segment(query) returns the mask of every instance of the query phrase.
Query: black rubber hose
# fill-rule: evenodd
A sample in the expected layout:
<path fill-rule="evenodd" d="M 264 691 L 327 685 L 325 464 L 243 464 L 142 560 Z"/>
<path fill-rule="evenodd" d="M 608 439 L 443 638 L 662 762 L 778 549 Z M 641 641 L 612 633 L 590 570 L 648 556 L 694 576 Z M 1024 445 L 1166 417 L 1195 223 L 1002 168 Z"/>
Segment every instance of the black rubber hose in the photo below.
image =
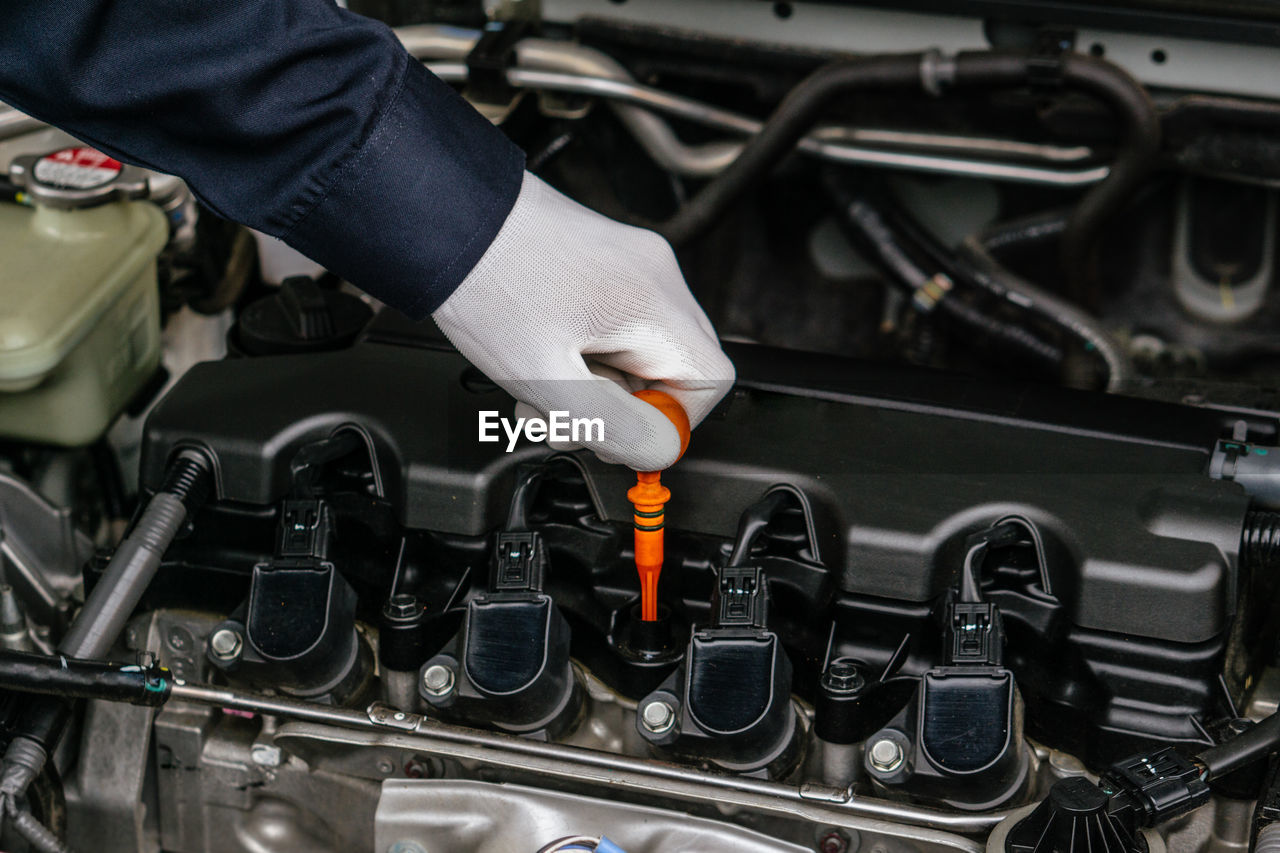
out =
<path fill-rule="evenodd" d="M 700 235 L 721 218 L 745 191 L 770 171 L 811 129 L 834 99 L 851 91 L 920 90 L 922 54 L 910 54 L 877 56 L 833 62 L 815 71 L 788 93 L 759 132 L 745 146 L 740 154 L 671 218 L 657 229 L 676 247 Z"/>
<path fill-rule="evenodd" d="M 1108 177 L 1088 191 L 1071 212 L 1063 231 L 1060 253 L 1069 288 L 1077 300 L 1096 302 L 1096 241 L 1102 228 L 1153 169 L 1160 146 L 1160 122 L 1155 106 L 1145 88 L 1120 67 L 1101 59 L 1069 52 L 1060 58 L 1059 73 L 1063 85 L 1092 95 L 1107 103 L 1121 123 L 1120 146 L 1109 168 Z M 958 54 L 955 61 L 955 87 L 1004 87 L 1030 83 L 1032 65 L 1025 55 L 979 52 Z"/>
<path fill-rule="evenodd" d="M 1266 756 L 1280 747 L 1280 713 L 1274 713 L 1251 728 L 1227 741 L 1202 752 L 1197 756 L 1197 761 L 1204 766 L 1206 780 L 1216 779 Z"/>
<path fill-rule="evenodd" d="M 516 474 L 516 482 L 510 502 L 506 526 L 506 530 L 527 530 L 529 525 L 528 518 L 530 510 L 546 473 L 546 466 L 542 464 L 521 465 Z"/>
<path fill-rule="evenodd" d="M 1161 144 L 1161 126 L 1156 108 L 1146 89 L 1121 68 L 1109 62 L 1078 54 L 1067 54 L 1063 61 L 1063 75 L 1069 85 L 1098 97 L 1112 107 L 1122 125 L 1120 149 L 1110 165 L 1108 177 L 1087 192 L 1072 211 L 1063 232 L 1060 253 L 1069 289 L 1079 302 L 1096 306 L 1099 300 L 1098 241 L 1103 229 L 1155 167 Z"/>
<path fill-rule="evenodd" d="M 836 179 L 825 181 L 829 195 L 840 208 L 842 224 L 857 244 L 863 247 L 894 283 L 903 288 L 912 296 L 936 275 L 923 268 L 915 258 L 932 255 L 928 248 L 905 239 L 867 198 L 846 188 Z M 954 293 L 943 294 L 934 308 L 978 337 L 985 338 L 1023 353 L 1054 372 L 1060 370 L 1064 357 L 1061 349 L 1022 326 L 1006 322 L 965 302 Z M 944 275 L 953 272 L 945 268 Z M 949 280 L 959 277 L 949 274 Z"/>
<path fill-rule="evenodd" d="M 124 666 L 114 663 L 73 659 L 60 656 L 18 652 L 0 652 L 0 689 L 23 693 L 33 693 L 69 699 L 99 699 L 155 707 L 167 701 L 172 685 L 169 670 L 156 666 Z"/>
<path fill-rule="evenodd" d="M 1039 317 L 1076 338 L 1104 362 L 1107 372 L 1107 389 L 1116 391 L 1131 379 L 1131 367 L 1122 346 L 1087 312 L 1014 274 L 995 259 L 991 252 L 993 246 L 1008 247 L 1042 240 L 1065 229 L 1066 219 L 1060 210 L 1039 214 L 992 226 L 964 240 L 956 252 L 943 246 L 904 211 L 891 208 L 886 217 L 900 237 L 943 268 L 948 275 L 958 283 L 984 291 L 1001 301 Z"/>
<path fill-rule="evenodd" d="M 1119 390 L 1132 379 L 1132 372 L 1128 358 L 1120 344 L 1086 311 L 1014 274 L 993 258 L 984 246 L 980 236 L 971 236 L 963 241 L 958 252 L 959 274 L 996 297 L 1036 314 L 1073 334 L 1102 359 L 1107 369 L 1107 389 L 1114 392 Z"/>
<path fill-rule="evenodd" d="M 1039 245 L 1048 240 L 1059 237 L 1065 232 L 1070 215 L 1070 210 L 1051 210 L 997 223 L 983 230 L 979 237 L 985 249 L 994 254 Z"/>
<path fill-rule="evenodd" d="M 967 327 L 971 333 L 1017 350 L 1055 372 L 1060 372 L 1065 358 L 1061 347 L 1044 340 L 1028 329 L 999 319 L 979 309 L 959 298 L 953 296 L 940 303 L 940 310 L 947 317 Z"/>
<path fill-rule="evenodd" d="M 778 512 L 787 502 L 791 494 L 780 489 L 769 493 L 763 498 L 743 511 L 740 517 L 736 538 L 726 566 L 736 567 L 745 565 L 755 542 L 759 535 L 767 528 Z"/>
<path fill-rule="evenodd" d="M 818 69 L 788 93 L 756 136 L 747 143 L 741 154 L 659 229 L 675 247 L 684 244 L 712 226 L 750 186 L 767 174 L 816 123 L 833 99 L 855 91 L 925 91 L 924 67 L 939 65 L 936 53 L 875 56 L 837 61 Z M 1106 179 L 1087 192 L 1073 211 L 1063 233 L 1062 259 L 1070 287 L 1080 296 L 1089 295 L 1094 277 L 1094 243 L 1102 227 L 1152 169 L 1160 142 L 1160 125 L 1154 105 L 1144 88 L 1120 68 L 1099 58 L 1071 53 L 1059 59 L 1059 76 L 1063 85 L 1092 94 L 1107 103 L 1121 120 L 1121 146 Z M 995 52 L 968 52 L 957 55 L 946 73 L 935 73 L 931 83 L 961 89 L 1013 88 L 1032 82 L 1034 64 L 1028 54 Z"/>

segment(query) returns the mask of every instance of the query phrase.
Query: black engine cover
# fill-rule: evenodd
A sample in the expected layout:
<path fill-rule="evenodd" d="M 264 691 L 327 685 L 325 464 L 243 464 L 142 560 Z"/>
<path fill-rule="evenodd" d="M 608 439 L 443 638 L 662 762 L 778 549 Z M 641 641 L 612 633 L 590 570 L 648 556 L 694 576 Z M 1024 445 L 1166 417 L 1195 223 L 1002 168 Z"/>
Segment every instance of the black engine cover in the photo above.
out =
<path fill-rule="evenodd" d="M 668 508 L 668 528 L 717 537 L 732 536 L 739 512 L 775 483 L 791 483 L 809 496 L 828 579 L 823 600 L 798 601 L 806 593 L 778 594 L 773 625 L 797 662 L 797 692 L 809 693 L 825 646 L 787 635 L 788 618 L 825 636 L 834 622 L 836 653 L 905 675 L 921 675 L 940 658 L 937 603 L 957 579 L 966 535 L 1012 513 L 1032 520 L 1043 533 L 1047 564 L 1040 572 L 1013 553 L 990 581 L 988 595 L 1004 612 L 1009 638 L 1006 664 L 1016 673 L 1027 703 L 1029 732 L 1050 741 L 1086 741 L 1105 753 L 1136 740 L 1199 741 L 1197 723 L 1221 713 L 1219 684 L 1239 597 L 1238 549 L 1248 498 L 1236 484 L 1212 480 L 1204 473 L 1215 441 L 1229 432 L 1218 413 L 1203 409 L 1035 386 L 995 386 L 968 379 L 744 346 L 728 346 L 741 378 L 725 402 L 696 430 L 686 458 L 663 477 L 675 496 Z M 523 444 L 513 453 L 477 441 L 478 411 L 495 408 L 510 416 L 512 401 L 445 347 L 379 339 L 377 333 L 348 351 L 232 360 L 196 366 L 157 406 L 146 425 L 142 485 L 156 488 L 173 453 L 182 446 L 202 446 L 216 462 L 218 499 L 263 507 L 278 503 L 289 491 L 289 464 L 299 446 L 344 428 L 364 435 L 373 461 L 375 487 L 405 528 L 478 538 L 502 525 L 517 464 L 546 453 L 544 446 Z M 630 472 L 582 455 L 609 522 L 628 523 Z"/>

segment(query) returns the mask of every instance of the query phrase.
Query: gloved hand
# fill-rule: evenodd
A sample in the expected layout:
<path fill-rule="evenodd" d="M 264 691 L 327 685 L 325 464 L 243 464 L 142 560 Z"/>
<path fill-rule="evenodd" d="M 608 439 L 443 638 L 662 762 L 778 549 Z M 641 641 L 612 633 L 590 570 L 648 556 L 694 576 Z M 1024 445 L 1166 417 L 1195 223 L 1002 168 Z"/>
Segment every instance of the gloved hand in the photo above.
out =
<path fill-rule="evenodd" d="M 573 418 L 600 418 L 605 426 L 603 440 L 582 444 L 605 461 L 624 464 L 638 470 L 661 470 L 675 462 L 680 441 L 672 424 L 655 408 L 631 396 L 629 391 L 648 386 L 668 392 L 680 402 L 696 426 L 732 386 L 735 369 L 720 348 L 714 329 L 688 289 L 669 244 L 657 233 L 615 222 L 578 204 L 526 171 L 519 196 L 492 245 L 458 288 L 432 316 L 457 349 L 492 380 L 543 416 L 558 410 Z"/>

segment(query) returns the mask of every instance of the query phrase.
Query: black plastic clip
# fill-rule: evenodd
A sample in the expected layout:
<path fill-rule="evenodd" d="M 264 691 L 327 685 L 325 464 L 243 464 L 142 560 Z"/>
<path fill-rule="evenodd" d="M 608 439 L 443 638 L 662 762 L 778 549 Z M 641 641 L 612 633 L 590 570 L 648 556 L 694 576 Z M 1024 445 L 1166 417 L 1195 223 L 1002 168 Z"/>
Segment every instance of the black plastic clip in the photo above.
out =
<path fill-rule="evenodd" d="M 1028 82 L 1033 90 L 1056 90 L 1061 88 L 1063 81 L 1063 57 L 1075 50 L 1076 34 L 1074 30 L 1055 27 L 1042 27 L 1036 33 L 1034 46 L 1028 62 Z"/>
<path fill-rule="evenodd" d="M 948 642 L 948 663 L 953 665 L 970 664 L 997 666 L 1001 664 L 1004 638 L 999 610 L 994 604 L 982 602 L 977 603 L 955 602 L 950 605 L 949 622 L 947 626 Z"/>
<path fill-rule="evenodd" d="M 743 627 L 754 628 L 765 628 L 767 620 L 767 599 L 763 574 L 758 567 L 727 567 L 720 570 L 717 585 L 713 595 L 713 626 L 717 628 Z"/>
<path fill-rule="evenodd" d="M 1203 778 L 1204 769 L 1173 748 L 1165 748 L 1152 752 L 1131 757 L 1114 765 L 1102 776 L 1100 787 L 1111 798 L 1108 809 L 1111 814 L 1134 828 L 1152 827 L 1199 807 L 1209 800 L 1210 790 Z"/>
<path fill-rule="evenodd" d="M 495 546 L 495 554 L 490 577 L 490 591 L 494 593 L 509 592 L 541 592 L 546 561 L 542 539 L 538 533 L 527 531 L 509 531 L 498 534 Z"/>
<path fill-rule="evenodd" d="M 468 73 L 468 94 L 471 99 L 486 104 L 503 105 L 511 103 L 517 94 L 507 82 L 507 71 L 516 62 L 515 48 L 519 41 L 531 33 L 535 22 L 528 19 L 515 19 L 507 21 L 492 21 L 486 24 L 480 37 L 466 58 Z"/>
<path fill-rule="evenodd" d="M 327 505 L 321 500 L 286 500 L 283 504 L 278 529 L 277 558 L 322 561 L 326 559 L 331 537 L 331 521 Z"/>

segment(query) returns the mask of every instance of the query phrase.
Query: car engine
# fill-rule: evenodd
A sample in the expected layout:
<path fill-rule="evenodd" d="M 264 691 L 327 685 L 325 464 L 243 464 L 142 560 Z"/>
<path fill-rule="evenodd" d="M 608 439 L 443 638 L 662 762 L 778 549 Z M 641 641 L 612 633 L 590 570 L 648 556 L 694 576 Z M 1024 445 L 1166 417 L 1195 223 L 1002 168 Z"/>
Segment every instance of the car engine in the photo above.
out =
<path fill-rule="evenodd" d="M 478 440 L 487 418 L 512 415 L 515 401 L 460 356 L 431 322 L 411 323 L 284 246 L 205 210 L 178 179 L 119 163 L 13 110 L 1 110 L 0 298 L 0 731 L 4 850 L 369 853 L 767 851 L 834 853 L 1273 853 L 1280 844 L 1280 610 L 1280 296 L 1275 287 L 1280 86 L 1258 70 L 1279 59 L 1270 4 L 838 3 L 351 0 L 351 8 L 392 24 L 406 47 L 527 150 L 529 169 L 586 205 L 666 235 L 737 369 L 737 382 L 661 480 L 670 490 L 656 618 L 641 618 L 631 470 L 526 439 Z"/>

